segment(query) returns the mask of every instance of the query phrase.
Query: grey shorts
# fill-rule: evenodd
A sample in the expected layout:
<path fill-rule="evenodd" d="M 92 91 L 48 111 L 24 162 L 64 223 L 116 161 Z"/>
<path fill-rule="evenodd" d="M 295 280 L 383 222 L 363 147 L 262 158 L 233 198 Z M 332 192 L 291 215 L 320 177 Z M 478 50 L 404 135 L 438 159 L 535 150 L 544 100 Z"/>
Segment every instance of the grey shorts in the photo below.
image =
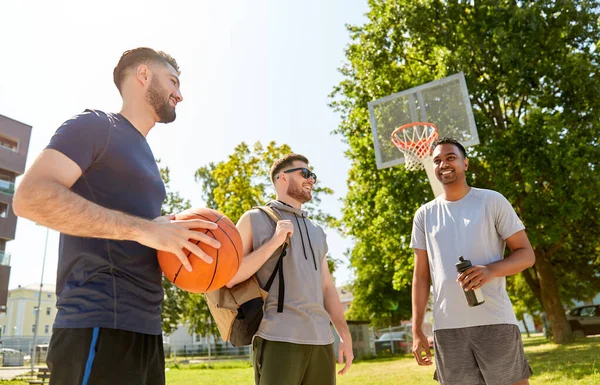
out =
<path fill-rule="evenodd" d="M 433 378 L 443 385 L 509 385 L 529 378 L 533 373 L 525 356 L 520 332 L 518 326 L 510 324 L 498 324 L 463 328 L 435 330 L 434 339 L 436 370 Z"/>

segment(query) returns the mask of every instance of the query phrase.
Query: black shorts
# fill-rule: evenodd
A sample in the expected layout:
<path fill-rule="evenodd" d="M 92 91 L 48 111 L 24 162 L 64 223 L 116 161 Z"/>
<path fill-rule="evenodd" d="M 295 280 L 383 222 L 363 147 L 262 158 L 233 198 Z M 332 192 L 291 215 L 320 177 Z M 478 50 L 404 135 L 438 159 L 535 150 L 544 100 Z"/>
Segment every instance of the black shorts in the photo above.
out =
<path fill-rule="evenodd" d="M 51 339 L 47 359 L 47 363 L 51 373 L 50 385 L 165 385 L 165 373 L 162 335 L 150 335 L 120 330 L 103 328 L 69 328 L 67 329 L 54 329 Z"/>

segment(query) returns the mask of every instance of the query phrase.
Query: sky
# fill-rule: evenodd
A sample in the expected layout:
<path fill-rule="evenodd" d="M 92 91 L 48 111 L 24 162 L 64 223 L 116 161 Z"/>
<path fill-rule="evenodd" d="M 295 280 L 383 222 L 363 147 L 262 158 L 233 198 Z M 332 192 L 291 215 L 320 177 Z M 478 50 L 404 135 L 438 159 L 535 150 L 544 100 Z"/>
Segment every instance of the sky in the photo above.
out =
<path fill-rule="evenodd" d="M 147 136 L 155 157 L 171 170 L 171 188 L 190 200 L 193 207 L 204 206 L 201 186 L 194 181 L 194 172 L 201 166 L 225 160 L 239 142 L 289 144 L 294 152 L 306 154 L 320 182 L 334 190 L 334 195 L 323 199 L 321 209 L 335 216 L 340 216 L 350 162 L 344 155 L 346 145 L 332 131 L 339 125 L 340 116 L 329 107 L 329 95 L 342 78 L 338 70 L 345 60 L 344 51 L 350 40 L 345 24 L 358 25 L 364 23 L 368 5 L 366 0 L 246 1 L 227 2 L 207 1 L 115 1 L 18 1 L 0 0 L 0 114 L 33 126 L 27 168 L 45 147 L 56 130 L 64 121 L 87 108 L 118 112 L 122 101 L 112 81 L 112 71 L 122 53 L 128 49 L 145 46 L 165 51 L 175 57 L 181 69 L 181 89 L 184 99 L 177 107 L 177 121 L 167 125 L 157 124 Z M 57 271 L 59 233 L 19 217 L 15 240 L 7 242 L 7 252 L 11 253 L 10 289 L 40 282 L 45 251 L 46 259 L 42 281 L 54 285 Z M 339 286 L 353 279 L 344 253 L 353 242 L 328 228 L 328 242 L 331 255 L 343 261 L 333 276 Z"/>

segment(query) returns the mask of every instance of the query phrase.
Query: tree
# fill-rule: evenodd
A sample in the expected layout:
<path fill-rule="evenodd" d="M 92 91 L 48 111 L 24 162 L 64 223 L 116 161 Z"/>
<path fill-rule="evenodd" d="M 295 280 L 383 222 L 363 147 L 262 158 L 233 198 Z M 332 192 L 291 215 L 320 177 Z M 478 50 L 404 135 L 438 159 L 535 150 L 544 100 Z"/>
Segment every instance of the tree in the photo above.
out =
<path fill-rule="evenodd" d="M 175 331 L 179 324 L 187 302 L 191 294 L 178 288 L 163 276 L 162 281 L 163 289 L 165 293 L 164 300 L 162 304 L 162 330 L 168 335 Z M 160 167 L 160 174 L 165 186 L 167 193 L 165 200 L 161 208 L 161 215 L 165 215 L 180 212 L 191 207 L 190 201 L 181 197 L 179 193 L 171 191 L 170 186 L 170 171 L 168 167 Z M 160 166 L 160 160 L 157 161 Z"/>
<path fill-rule="evenodd" d="M 461 1 L 371 0 L 368 20 L 363 26 L 348 26 L 352 41 L 346 51 L 347 61 L 341 70 L 345 78 L 332 92 L 332 107 L 341 112 L 343 120 L 337 131 L 349 146 L 347 155 L 352 161 L 342 222 L 347 234 L 355 238 L 356 244 L 350 257 L 358 278 L 354 294 L 358 304 L 408 288 L 412 269 L 411 252 L 408 248 L 412 216 L 417 208 L 432 197 L 423 173 L 409 173 L 400 167 L 378 171 L 375 164 L 367 107 L 369 101 L 461 71 L 465 74 L 481 142 L 471 150 L 471 181 L 475 186 L 497 190 L 508 198 L 527 227 L 536 257 L 536 265 L 523 273 L 523 278 L 542 306 L 552 327 L 555 343 L 571 341 L 570 328 L 565 316 L 563 302 L 600 291 L 600 237 L 600 203 L 600 147 L 598 141 L 600 130 L 600 57 L 596 45 L 600 38 L 598 22 L 599 1 L 547 1 L 528 2 L 503 0 Z M 382 278 L 381 264 L 393 269 L 393 285 L 370 282 Z"/>

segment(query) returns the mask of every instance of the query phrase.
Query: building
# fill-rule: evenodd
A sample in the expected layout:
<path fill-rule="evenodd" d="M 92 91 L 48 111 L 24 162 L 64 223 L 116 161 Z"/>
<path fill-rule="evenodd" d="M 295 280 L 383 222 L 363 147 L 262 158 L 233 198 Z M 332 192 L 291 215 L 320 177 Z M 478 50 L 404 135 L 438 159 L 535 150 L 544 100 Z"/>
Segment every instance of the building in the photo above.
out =
<path fill-rule="evenodd" d="M 8 292 L 7 313 L 0 313 L 0 346 L 4 348 L 9 348 L 18 350 L 22 352 L 32 352 L 32 347 L 36 315 L 39 300 L 41 311 L 39 317 L 39 327 L 37 331 L 38 334 L 36 340 L 38 355 L 40 352 L 43 354 L 38 356 L 37 362 L 43 361 L 44 354 L 51 337 L 52 331 L 52 327 L 56 313 L 56 298 L 54 285 L 44 285 L 41 300 L 40 297 L 40 286 L 37 284 L 24 287 L 19 287 Z"/>
<path fill-rule="evenodd" d="M 177 329 L 167 336 L 165 336 L 164 341 L 173 349 L 181 350 L 192 349 L 197 349 L 204 348 L 210 344 L 214 345 L 221 342 L 220 336 L 216 338 L 212 336 L 202 336 L 191 331 L 188 325 L 182 323 L 178 325 Z"/>
<path fill-rule="evenodd" d="M 351 305 L 353 299 L 353 295 L 349 286 L 339 286 L 341 287 L 336 287 L 340 300 L 345 312 L 348 311 Z"/>
<path fill-rule="evenodd" d="M 39 318 L 40 327 L 38 331 L 39 338 L 50 337 L 52 332 L 52 327 L 56 313 L 56 298 L 54 285 L 44 285 L 41 300 L 39 299 L 40 291 L 40 287 L 38 284 L 23 287 L 19 287 L 10 291 L 8 295 L 7 313 L 0 314 L 0 328 L 3 340 L 16 337 L 33 338 L 36 314 L 39 300 L 41 311 Z"/>
<path fill-rule="evenodd" d="M 6 308 L 8 291 L 8 285 L 10 274 L 10 255 L 5 252 L 7 242 L 14 239 L 15 235 L 17 219 L 11 208 L 12 198 L 14 193 L 15 179 L 24 173 L 28 151 L 31 132 L 32 127 L 4 116 L 0 114 L 0 314 L 6 312 Z"/>

